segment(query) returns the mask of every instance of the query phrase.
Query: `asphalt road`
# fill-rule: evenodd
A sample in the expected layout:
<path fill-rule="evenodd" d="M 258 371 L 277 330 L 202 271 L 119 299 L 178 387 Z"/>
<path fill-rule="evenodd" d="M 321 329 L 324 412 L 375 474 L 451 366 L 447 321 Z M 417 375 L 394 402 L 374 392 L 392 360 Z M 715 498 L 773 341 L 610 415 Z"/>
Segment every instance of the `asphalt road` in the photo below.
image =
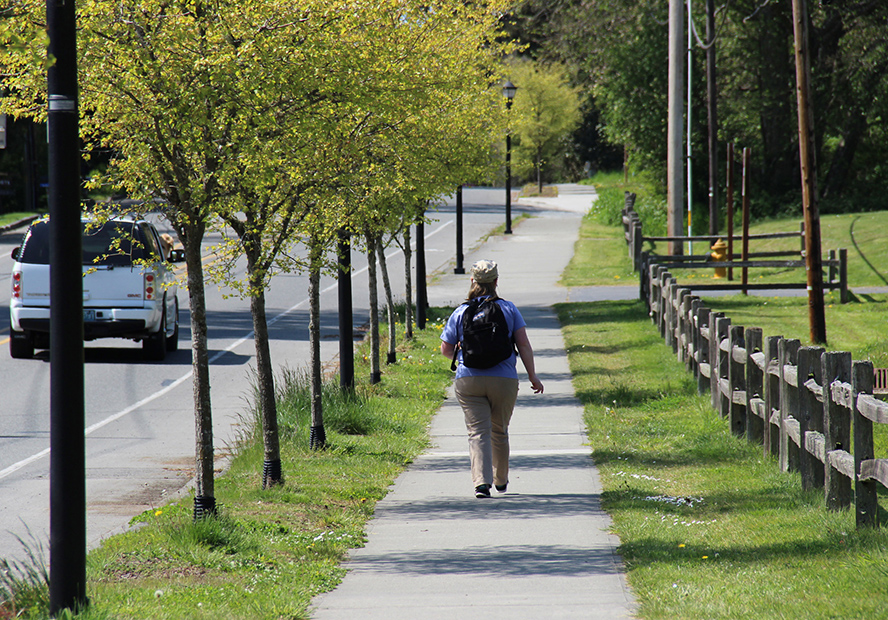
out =
<path fill-rule="evenodd" d="M 190 334 L 186 291 L 180 290 L 180 349 L 159 363 L 142 361 L 141 344 L 120 340 L 100 340 L 85 344 L 85 390 L 87 465 L 88 545 L 93 547 L 110 534 L 126 530 L 131 517 L 162 504 L 167 497 L 186 491 L 194 467 L 194 426 L 192 402 Z M 49 391 L 50 369 L 47 352 L 39 352 L 33 360 L 14 360 L 0 350 L 0 372 L 3 388 L 0 412 L 0 557 L 20 559 L 25 555 L 18 539 L 48 548 L 49 510 Z M 248 301 L 232 296 L 230 290 L 208 283 L 207 294 L 215 446 L 220 459 L 239 434 L 251 392 L 251 372 L 254 367 L 254 349 Z M 308 365 L 308 280 L 303 274 L 276 275 L 266 293 L 273 363 L 279 368 L 300 368 Z M 484 236 L 504 221 L 503 190 L 467 189 L 464 193 L 464 252 L 478 245 Z M 452 201 L 429 214 L 433 221 L 425 227 L 427 273 L 453 269 L 455 258 L 455 215 Z M 331 277 L 322 278 L 322 358 L 334 364 L 338 350 L 337 283 Z M 354 325 L 359 326 L 368 321 L 367 260 L 356 251 L 353 255 Z M 8 291 L 12 262 L 9 252 L 20 242 L 22 230 L 0 235 L 0 285 Z M 392 247 L 387 253 L 395 296 L 404 298 L 404 268 L 401 250 Z M 0 347 L 7 347 L 8 327 L 0 330 Z M 3 312 L 7 312 L 8 292 L 4 294 Z M 523 207 L 513 205 L 513 218 Z M 206 248 L 219 239 L 210 237 Z"/>

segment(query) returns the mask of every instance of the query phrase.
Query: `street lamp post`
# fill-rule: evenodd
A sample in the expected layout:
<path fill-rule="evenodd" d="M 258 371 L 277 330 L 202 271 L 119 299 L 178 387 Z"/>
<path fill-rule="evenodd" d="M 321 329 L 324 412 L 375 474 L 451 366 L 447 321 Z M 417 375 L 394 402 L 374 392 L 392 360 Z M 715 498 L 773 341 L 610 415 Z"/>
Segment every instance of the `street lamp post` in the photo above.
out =
<path fill-rule="evenodd" d="M 512 234 L 511 225 L 511 129 L 508 125 L 506 139 L 506 215 L 505 234 Z M 506 100 L 506 104 L 507 112 L 511 110 L 513 100 L 518 88 L 511 81 L 507 81 L 503 87 L 502 92 Z"/>

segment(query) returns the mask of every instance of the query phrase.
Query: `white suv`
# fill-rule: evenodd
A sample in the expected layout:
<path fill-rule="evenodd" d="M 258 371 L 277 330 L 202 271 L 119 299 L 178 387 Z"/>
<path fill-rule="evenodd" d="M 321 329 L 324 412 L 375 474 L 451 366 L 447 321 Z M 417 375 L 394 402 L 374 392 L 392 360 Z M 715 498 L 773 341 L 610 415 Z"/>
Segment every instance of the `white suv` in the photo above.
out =
<path fill-rule="evenodd" d="M 178 348 L 178 312 L 177 281 L 170 262 L 182 260 L 181 251 L 170 249 L 169 243 L 161 238 L 154 225 L 143 219 L 115 218 L 99 226 L 85 216 L 82 220 L 84 339 L 89 340 L 111 337 L 141 340 L 145 359 L 160 361 L 167 352 Z M 31 224 L 20 247 L 13 249 L 12 295 L 10 302 L 10 353 L 13 358 L 31 358 L 36 348 L 49 348 L 50 320 L 49 217 L 44 217 Z"/>

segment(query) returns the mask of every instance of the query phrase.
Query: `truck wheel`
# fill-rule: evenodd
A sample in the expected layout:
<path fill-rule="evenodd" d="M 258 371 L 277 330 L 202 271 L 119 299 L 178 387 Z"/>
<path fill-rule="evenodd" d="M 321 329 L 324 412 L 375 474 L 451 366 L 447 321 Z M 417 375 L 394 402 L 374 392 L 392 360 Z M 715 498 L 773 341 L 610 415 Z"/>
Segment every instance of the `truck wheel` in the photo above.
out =
<path fill-rule="evenodd" d="M 178 349 L 179 329 L 178 299 L 175 297 L 174 303 L 175 311 L 174 326 L 174 330 L 171 336 L 167 337 L 165 343 L 166 352 L 173 352 Z"/>
<path fill-rule="evenodd" d="M 143 351 L 143 356 L 146 361 L 163 361 L 166 353 L 165 328 L 165 310 L 159 329 L 156 333 L 150 334 L 142 339 Z"/>
<path fill-rule="evenodd" d="M 9 347 L 11 357 L 15 359 L 29 359 L 33 357 L 34 353 L 34 345 L 31 336 L 26 332 L 15 332 L 10 329 L 10 334 Z"/>

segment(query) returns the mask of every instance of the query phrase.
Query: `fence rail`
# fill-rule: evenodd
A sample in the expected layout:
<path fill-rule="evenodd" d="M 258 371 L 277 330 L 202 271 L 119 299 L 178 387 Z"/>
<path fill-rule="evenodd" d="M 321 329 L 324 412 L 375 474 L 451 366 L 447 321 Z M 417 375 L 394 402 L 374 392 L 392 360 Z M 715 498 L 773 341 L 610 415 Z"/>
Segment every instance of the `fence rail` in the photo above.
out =
<path fill-rule="evenodd" d="M 805 247 L 804 221 L 800 223 L 799 232 L 782 232 L 747 235 L 746 240 L 797 238 L 801 241 L 799 251 L 759 252 L 747 252 L 743 260 L 734 260 L 735 254 L 726 261 L 714 261 L 710 255 L 660 255 L 644 250 L 645 243 L 652 244 L 657 241 L 702 241 L 711 242 L 724 237 L 718 236 L 669 237 L 663 236 L 645 236 L 640 216 L 634 209 L 636 195 L 626 191 L 622 219 L 625 238 L 634 269 L 639 272 L 641 296 L 646 296 L 648 264 L 658 262 L 669 268 L 696 269 L 706 269 L 725 268 L 730 274 L 734 268 L 743 269 L 744 275 L 742 283 L 730 283 L 724 280 L 707 284 L 695 283 L 692 287 L 697 290 L 736 290 L 740 291 L 777 289 L 794 290 L 806 288 L 807 282 L 789 283 L 749 284 L 745 275 L 750 268 L 790 268 L 805 269 L 807 265 L 804 259 Z M 847 282 L 847 250 L 829 251 L 827 259 L 822 261 L 824 271 L 824 289 L 839 291 L 841 304 L 851 300 Z M 752 259 L 771 259 L 796 255 L 797 260 L 747 260 Z M 743 237 L 733 236 L 736 241 Z"/>

